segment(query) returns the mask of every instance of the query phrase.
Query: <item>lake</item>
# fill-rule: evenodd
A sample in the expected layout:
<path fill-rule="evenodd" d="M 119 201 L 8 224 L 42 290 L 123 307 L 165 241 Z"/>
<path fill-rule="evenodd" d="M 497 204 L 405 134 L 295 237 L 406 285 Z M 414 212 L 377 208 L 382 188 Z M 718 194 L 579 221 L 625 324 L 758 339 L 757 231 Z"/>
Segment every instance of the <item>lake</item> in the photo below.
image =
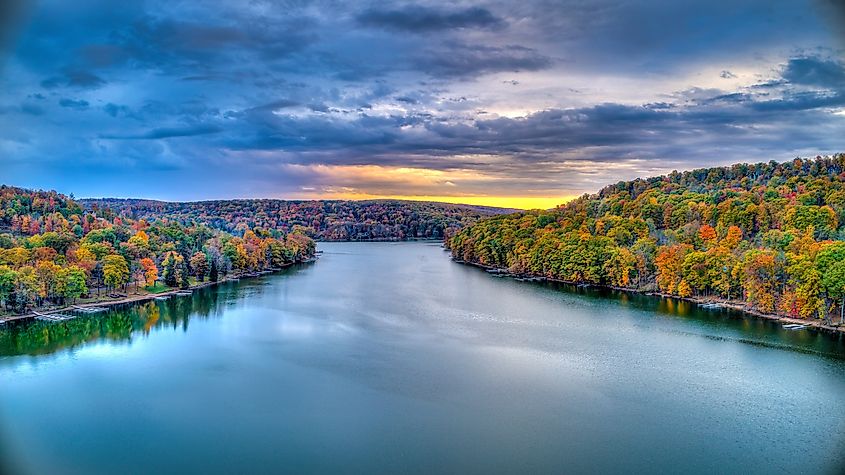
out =
<path fill-rule="evenodd" d="M 280 273 L 203 289 L 190 296 L 132 306 L 63 323 L 15 325 L 0 332 L 0 472 L 29 474 L 240 473 L 643 473 L 839 473 L 845 466 L 845 349 L 844 339 L 808 331 L 786 331 L 778 324 L 723 310 L 706 310 L 674 300 L 497 278 L 473 267 L 453 263 L 437 242 L 319 244 L 321 260 Z"/>

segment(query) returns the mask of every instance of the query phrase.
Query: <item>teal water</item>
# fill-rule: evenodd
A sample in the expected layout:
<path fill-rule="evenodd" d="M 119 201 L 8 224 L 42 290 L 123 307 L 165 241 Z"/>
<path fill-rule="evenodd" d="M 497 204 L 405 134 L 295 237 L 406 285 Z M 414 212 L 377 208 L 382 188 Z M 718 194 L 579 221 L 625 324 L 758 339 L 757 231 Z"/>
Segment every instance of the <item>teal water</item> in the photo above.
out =
<path fill-rule="evenodd" d="M 845 465 L 845 346 L 842 339 L 807 331 L 787 332 L 774 323 L 656 298 L 518 282 L 454 263 L 436 243 L 325 243 L 320 261 L 275 275 L 204 289 L 193 296 L 146 304 L 59 324 L 20 325 L 0 331 L 0 472 L 13 474 L 274 473 L 840 473 Z"/>

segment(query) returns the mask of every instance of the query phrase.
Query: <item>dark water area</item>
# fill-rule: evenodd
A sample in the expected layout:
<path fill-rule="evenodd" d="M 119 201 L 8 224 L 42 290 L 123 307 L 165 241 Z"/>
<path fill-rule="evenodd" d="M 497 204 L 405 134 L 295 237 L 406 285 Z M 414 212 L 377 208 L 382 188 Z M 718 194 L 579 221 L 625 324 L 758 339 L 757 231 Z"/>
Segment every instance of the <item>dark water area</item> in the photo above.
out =
<path fill-rule="evenodd" d="M 27 474 L 242 473 L 646 473 L 842 473 L 845 463 L 845 344 L 842 338 L 806 330 L 788 332 L 778 324 L 729 311 L 703 309 L 686 302 L 604 290 L 522 282 L 492 276 L 476 268 L 453 263 L 436 242 L 319 244 L 325 253 L 318 262 L 276 274 L 199 290 L 192 296 L 145 303 L 59 323 L 16 324 L 0 330 L 0 473 Z"/>

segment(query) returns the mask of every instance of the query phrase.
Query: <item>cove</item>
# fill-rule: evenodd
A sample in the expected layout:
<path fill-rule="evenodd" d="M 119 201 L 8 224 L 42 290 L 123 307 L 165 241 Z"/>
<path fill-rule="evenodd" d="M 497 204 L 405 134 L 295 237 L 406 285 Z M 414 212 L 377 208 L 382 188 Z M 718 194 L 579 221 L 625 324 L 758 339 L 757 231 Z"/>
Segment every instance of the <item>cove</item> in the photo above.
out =
<path fill-rule="evenodd" d="M 845 410 L 845 344 L 839 337 L 808 331 L 788 332 L 775 323 L 720 310 L 704 310 L 686 302 L 630 294 L 515 281 L 452 262 L 437 242 L 321 243 L 321 260 L 273 275 L 201 289 L 192 296 L 123 307 L 108 313 L 57 324 L 15 325 L 0 332 L 0 472 L 30 474 L 193 473 L 369 473 L 373 472 L 562 473 L 839 473 L 845 465 Z"/>

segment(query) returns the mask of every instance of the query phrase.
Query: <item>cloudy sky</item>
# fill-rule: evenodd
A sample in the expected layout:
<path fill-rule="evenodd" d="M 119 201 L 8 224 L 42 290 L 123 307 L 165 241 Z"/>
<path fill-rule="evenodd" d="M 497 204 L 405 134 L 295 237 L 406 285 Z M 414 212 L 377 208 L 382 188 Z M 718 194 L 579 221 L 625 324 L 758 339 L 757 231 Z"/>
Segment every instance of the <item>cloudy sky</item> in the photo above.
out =
<path fill-rule="evenodd" d="M 244 197 L 313 198 L 419 197 L 520 207 L 547 207 L 618 180 L 716 164 L 777 160 L 845 151 L 845 11 L 842 0 L 569 0 L 471 1 L 171 0 L 162 1 L 64 0 L 1 0 L 0 13 L 0 182 L 22 186 L 55 189 L 81 197 L 126 196 L 178 200 Z"/>

